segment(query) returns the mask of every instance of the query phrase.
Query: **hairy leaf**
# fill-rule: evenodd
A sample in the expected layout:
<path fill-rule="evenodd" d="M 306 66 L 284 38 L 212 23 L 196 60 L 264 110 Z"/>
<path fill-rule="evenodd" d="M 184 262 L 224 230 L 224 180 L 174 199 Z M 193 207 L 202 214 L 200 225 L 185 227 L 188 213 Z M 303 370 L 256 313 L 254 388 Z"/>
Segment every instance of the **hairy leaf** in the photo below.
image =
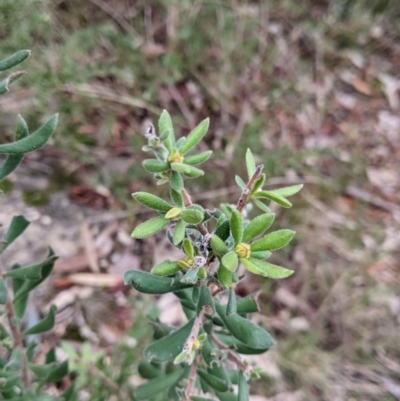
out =
<path fill-rule="evenodd" d="M 55 321 L 56 307 L 52 305 L 49 312 L 47 316 L 34 326 L 30 328 L 23 333 L 23 337 L 24 336 L 35 334 L 39 334 L 49 330 L 53 328 L 54 326 Z"/>
<path fill-rule="evenodd" d="M 256 165 L 255 162 L 254 157 L 250 149 L 247 149 L 246 154 L 246 166 L 249 179 L 252 177 L 256 169 Z"/>
<path fill-rule="evenodd" d="M 277 189 L 275 190 L 269 191 L 284 197 L 286 197 L 291 196 L 297 193 L 303 188 L 303 184 L 297 184 L 299 185 L 295 185 Z"/>
<path fill-rule="evenodd" d="M 194 318 L 187 323 L 179 329 L 156 341 L 149 345 L 144 351 L 144 355 L 147 360 L 151 362 L 166 362 L 173 361 L 177 355 L 181 353 L 184 345 L 190 333 L 194 323 Z"/>
<path fill-rule="evenodd" d="M 255 274 L 274 279 L 282 279 L 288 277 L 294 273 L 294 271 L 289 269 L 284 268 L 280 266 L 276 265 L 258 259 L 252 258 L 247 259 L 241 259 L 241 261 L 247 270 Z"/>
<path fill-rule="evenodd" d="M 162 212 L 168 212 L 173 206 L 168 203 L 162 199 L 154 195 L 144 192 L 137 192 L 132 194 L 133 197 L 140 203 L 148 208 Z"/>
<path fill-rule="evenodd" d="M 249 391 L 247 383 L 243 373 L 243 371 L 239 370 L 239 375 L 238 394 L 238 401 L 249 401 Z"/>
<path fill-rule="evenodd" d="M 179 291 L 191 286 L 180 282 L 180 277 L 159 277 L 149 273 L 137 270 L 129 270 L 124 275 L 124 280 L 125 284 L 130 284 L 138 291 L 142 293 L 153 294 L 162 294 Z"/>
<path fill-rule="evenodd" d="M 165 172 L 169 170 L 170 170 L 170 166 L 168 162 L 160 160 L 152 159 L 147 159 L 142 162 L 143 167 L 148 171 L 152 173 L 158 173 Z"/>
<path fill-rule="evenodd" d="M 253 219 L 244 230 L 243 237 L 242 241 L 246 243 L 250 242 L 254 238 L 266 231 L 272 224 L 275 218 L 275 214 L 271 213 L 266 213 L 258 216 Z"/>
<path fill-rule="evenodd" d="M 31 152 L 36 150 L 42 147 L 48 140 L 54 131 L 57 125 L 58 119 L 58 114 L 53 115 L 46 123 L 37 130 L 27 137 L 23 138 L 12 143 L 0 145 L 0 154 L 23 154 Z"/>
<path fill-rule="evenodd" d="M 171 188 L 178 192 L 180 192 L 183 188 L 184 186 L 183 179 L 180 173 L 176 172 L 177 171 L 172 171 L 171 173 L 170 182 Z"/>
<path fill-rule="evenodd" d="M 204 175 L 204 171 L 188 164 L 182 163 L 171 163 L 171 168 L 175 171 L 181 173 L 190 178 L 196 178 L 201 176 Z"/>
<path fill-rule="evenodd" d="M 183 221 L 184 220 L 178 220 L 176 224 L 174 233 L 173 237 L 173 241 L 174 245 L 179 245 L 183 240 L 185 236 L 185 225 Z"/>
<path fill-rule="evenodd" d="M 237 308 L 236 295 L 235 291 L 232 287 L 229 291 L 229 295 L 228 302 L 226 310 L 226 313 L 228 316 L 232 314 L 237 312 Z"/>
<path fill-rule="evenodd" d="M 158 216 L 156 217 L 151 219 L 137 226 L 132 233 L 132 237 L 140 239 L 141 238 L 145 238 L 153 235 L 162 230 L 170 221 L 171 220 L 167 219 L 163 216 Z"/>
<path fill-rule="evenodd" d="M 221 260 L 223 266 L 230 271 L 236 271 L 236 270 L 238 266 L 238 256 L 234 251 L 230 251 L 223 256 Z"/>
<path fill-rule="evenodd" d="M 4 250 L 20 236 L 29 225 L 31 223 L 25 219 L 22 215 L 19 216 L 14 216 L 5 236 L 4 241 L 4 242 L 0 244 L 0 256 L 4 251 Z"/>
<path fill-rule="evenodd" d="M 264 251 L 270 251 L 277 250 L 284 247 L 291 241 L 295 234 L 295 232 L 291 230 L 287 229 L 281 229 L 283 230 L 278 230 L 266 235 L 255 242 L 251 246 L 251 252 Z"/>
<path fill-rule="evenodd" d="M 172 188 L 170 190 L 170 196 L 175 205 L 181 208 L 185 207 L 184 206 L 184 201 L 182 196 L 181 193 L 176 191 Z"/>
<path fill-rule="evenodd" d="M 287 199 L 277 193 L 271 191 L 267 191 L 263 190 L 264 191 L 260 191 L 256 192 L 253 196 L 257 198 L 266 198 L 273 201 L 286 208 L 290 208 L 292 205 Z"/>
<path fill-rule="evenodd" d="M 252 348 L 266 350 L 270 348 L 274 343 L 271 336 L 261 327 L 235 313 L 227 316 L 225 307 L 218 303 L 216 303 L 216 311 L 226 327 L 235 338 Z"/>
<path fill-rule="evenodd" d="M 21 63 L 25 60 L 31 55 L 31 51 L 29 50 L 20 50 L 9 57 L 5 59 L 0 61 L 0 71 L 4 71 L 12 68 L 17 65 Z"/>
<path fill-rule="evenodd" d="M 209 159 L 212 153 L 212 151 L 207 151 L 197 154 L 185 157 L 184 162 L 189 165 L 197 165 L 201 164 Z"/>
<path fill-rule="evenodd" d="M 188 152 L 199 143 L 207 132 L 209 125 L 209 118 L 206 118 L 190 132 L 186 140 L 180 149 L 180 153 L 183 155 L 187 153 Z"/>
<path fill-rule="evenodd" d="M 182 220 L 189 224 L 198 224 L 202 222 L 204 218 L 204 213 L 194 208 L 190 208 L 182 210 L 181 215 Z"/>
<path fill-rule="evenodd" d="M 212 375 L 205 371 L 201 369 L 198 369 L 197 372 L 200 377 L 211 387 L 216 390 L 222 392 L 224 392 L 228 390 L 228 385 L 224 381 L 217 377 Z"/>
<path fill-rule="evenodd" d="M 155 266 L 151 269 L 151 273 L 154 275 L 159 276 L 169 276 L 173 275 L 182 269 L 180 268 L 179 264 L 175 261 L 165 261 Z"/>
<path fill-rule="evenodd" d="M 202 311 L 204 307 L 207 314 L 214 315 L 215 313 L 215 308 L 212 295 L 210 289 L 207 285 L 203 284 L 202 286 L 201 284 L 199 298 L 197 306 L 197 314 L 199 315 L 201 311 Z"/>
<path fill-rule="evenodd" d="M 228 249 L 224 241 L 216 235 L 214 235 L 216 234 L 212 235 L 210 243 L 213 250 L 215 252 L 218 254 L 223 254 L 228 252 Z"/>
<path fill-rule="evenodd" d="M 8 301 L 8 293 L 6 285 L 4 279 L 0 277 L 0 305 L 5 305 Z"/>
<path fill-rule="evenodd" d="M 241 214 L 238 210 L 234 209 L 231 216 L 230 223 L 230 228 L 232 236 L 236 245 L 242 242 L 243 233 L 243 229 L 242 218 Z"/>
<path fill-rule="evenodd" d="M 169 114 L 166 110 L 163 110 L 158 122 L 159 132 L 160 135 L 169 130 L 169 134 L 166 138 L 163 143 L 166 148 L 170 153 L 173 149 L 175 144 L 174 131 L 172 122 L 171 118 Z"/>
<path fill-rule="evenodd" d="M 218 270 L 217 275 L 219 281 L 224 288 L 229 288 L 232 284 L 232 272 L 231 272 L 222 265 L 220 265 Z"/>

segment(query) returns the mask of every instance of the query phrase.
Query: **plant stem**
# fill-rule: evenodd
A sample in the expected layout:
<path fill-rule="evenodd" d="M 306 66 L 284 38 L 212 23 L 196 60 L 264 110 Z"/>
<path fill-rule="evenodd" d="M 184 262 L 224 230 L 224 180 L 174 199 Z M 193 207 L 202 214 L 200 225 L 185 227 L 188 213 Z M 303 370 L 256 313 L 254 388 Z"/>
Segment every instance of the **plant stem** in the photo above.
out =
<path fill-rule="evenodd" d="M 223 343 L 213 334 L 211 336 L 212 341 L 222 350 L 227 351 L 228 357 L 228 358 L 236 364 L 238 368 L 239 368 L 244 371 L 249 371 L 249 369 L 251 369 L 247 363 L 235 353 L 231 350 L 230 350 L 228 346 Z"/>
<path fill-rule="evenodd" d="M 202 326 L 204 313 L 204 309 L 203 308 L 197 317 L 196 317 L 188 339 L 186 341 L 183 349 L 186 350 L 192 349 L 192 345 L 194 340 L 198 337 L 201 326 Z M 199 361 L 198 354 L 194 360 L 190 369 L 187 386 L 185 392 L 185 401 L 190 401 L 195 385 L 197 374 L 197 368 Z"/>
<path fill-rule="evenodd" d="M 191 198 L 187 191 L 183 188 L 181 192 L 181 194 L 183 198 L 185 206 L 186 207 L 190 206 L 193 204 L 191 200 Z M 200 233 L 204 236 L 208 235 L 209 233 L 207 229 L 203 223 L 197 224 L 197 226 Z"/>
<path fill-rule="evenodd" d="M 262 164 L 258 166 L 257 167 L 253 175 L 248 182 L 246 186 L 243 190 L 239 200 L 237 204 L 236 208 L 240 213 L 246 205 L 248 201 L 249 196 L 251 193 L 254 186 L 254 185 L 258 179 L 260 177 L 264 167 Z"/>
<path fill-rule="evenodd" d="M 13 349 L 20 349 L 22 358 L 21 375 L 22 380 L 25 387 L 28 388 L 30 383 L 29 376 L 28 366 L 28 362 L 24 348 L 23 343 L 22 337 L 19 325 L 15 323 L 15 315 L 13 305 L 10 299 L 5 306 L 6 314 L 7 319 L 10 330 L 13 343 Z"/>
<path fill-rule="evenodd" d="M 197 355 L 195 359 L 196 360 L 194 360 L 190 370 L 187 384 L 185 392 L 185 400 L 183 401 L 191 401 L 191 397 L 194 389 L 197 375 L 197 366 L 198 368 L 199 359 Z"/>

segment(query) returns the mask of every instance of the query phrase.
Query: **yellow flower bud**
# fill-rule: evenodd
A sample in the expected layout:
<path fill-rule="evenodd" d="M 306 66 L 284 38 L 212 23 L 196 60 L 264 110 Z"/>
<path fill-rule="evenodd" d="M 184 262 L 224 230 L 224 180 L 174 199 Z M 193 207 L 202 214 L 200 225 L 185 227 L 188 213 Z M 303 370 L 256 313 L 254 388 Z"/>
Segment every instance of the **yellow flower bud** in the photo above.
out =
<path fill-rule="evenodd" d="M 174 149 L 170 154 L 168 158 L 168 162 L 173 163 L 183 163 L 184 159 L 184 157 L 177 151 L 179 150 Z"/>
<path fill-rule="evenodd" d="M 183 260 L 178 260 L 177 262 L 179 266 L 183 269 L 187 270 L 187 269 L 191 268 L 194 262 L 194 260 L 192 258 L 188 257 Z"/>
<path fill-rule="evenodd" d="M 239 258 L 243 258 L 247 259 L 249 258 L 251 253 L 250 246 L 249 244 L 244 243 L 240 243 L 235 247 L 235 251 Z"/>

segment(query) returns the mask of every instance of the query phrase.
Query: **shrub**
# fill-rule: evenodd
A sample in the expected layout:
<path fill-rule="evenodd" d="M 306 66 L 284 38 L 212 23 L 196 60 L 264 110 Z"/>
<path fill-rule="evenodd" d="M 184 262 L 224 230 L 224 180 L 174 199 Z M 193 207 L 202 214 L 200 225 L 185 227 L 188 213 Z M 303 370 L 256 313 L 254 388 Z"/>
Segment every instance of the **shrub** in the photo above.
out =
<path fill-rule="evenodd" d="M 142 150 L 153 153 L 154 157 L 143 161 L 144 168 L 154 175 L 158 185 L 170 184 L 170 202 L 146 192 L 137 192 L 132 195 L 139 203 L 153 210 L 157 215 L 134 228 L 132 236 L 138 239 L 149 237 L 168 227 L 167 236 L 171 243 L 186 255 L 180 260 L 167 260 L 153 267 L 150 273 L 134 270 L 125 273 L 125 282 L 141 293 L 154 294 L 174 293 L 178 297 L 188 322 L 176 331 L 159 321 L 153 321 L 155 341 L 144 350 L 145 361 L 139 363 L 139 374 L 150 381 L 137 387 L 135 394 L 136 400 L 155 399 L 206 401 L 203 395 L 224 401 L 249 399 L 248 380 L 260 378 L 260 371 L 248 363 L 241 355 L 265 353 L 275 342 L 267 331 L 247 318 L 250 314 L 258 311 L 257 296 L 253 294 L 239 300 L 234 289 L 243 276 L 239 272 L 239 266 L 254 274 L 271 279 L 281 279 L 290 276 L 293 271 L 266 261 L 273 252 L 287 245 L 295 234 L 292 230 L 282 229 L 265 234 L 272 224 L 275 216 L 265 202 L 275 202 L 287 209 L 293 205 L 286 199 L 300 190 L 302 185 L 291 186 L 270 191 L 263 189 L 266 177 L 262 165 L 257 166 L 250 150 L 246 152 L 247 182 L 237 176 L 236 181 L 242 192 L 236 205 L 224 204 L 213 210 L 204 209 L 201 205 L 193 203 L 183 180 L 201 177 L 205 172 L 197 167 L 211 156 L 211 151 L 189 154 L 202 139 L 208 130 L 209 120 L 205 119 L 185 138 L 176 139 L 170 115 L 165 110 L 159 118 L 159 136 L 151 124 L 146 133 L 148 143 Z M 253 205 L 262 211 L 257 217 L 248 218 Z M 238 385 L 237 395 L 233 389 L 233 385 Z M 229 370 L 230 365 L 236 369 Z"/>
<path fill-rule="evenodd" d="M 50 307 L 48 314 L 40 321 L 31 327 L 24 328 L 24 315 L 29 299 L 29 294 L 48 277 L 52 270 L 56 257 L 51 249 L 44 261 L 27 266 L 14 265 L 5 270 L 0 258 L 0 313 L 4 314 L 7 325 L 0 324 L 0 341 L 2 345 L 0 355 L 0 398 L 5 400 L 26 401 L 38 400 L 42 401 L 61 400 L 68 401 L 74 398 L 74 390 L 72 386 L 60 397 L 56 398 L 44 393 L 43 388 L 50 383 L 59 382 L 68 372 L 68 361 L 57 363 L 54 347 L 47 352 L 44 363 L 39 364 L 35 363 L 35 350 L 37 343 L 33 337 L 49 330 L 54 326 L 56 310 L 54 306 Z M 41 127 L 31 134 L 25 120 L 19 115 L 14 142 L 0 145 L 0 154 L 6 157 L 0 168 L 0 182 L 16 169 L 26 153 L 37 150 L 46 143 L 56 128 L 58 115 L 55 115 Z M 30 223 L 22 216 L 15 216 L 12 221 L 0 245 L 0 256 L 25 230 Z M 5 60 L 0 61 L 0 72 L 8 70 L 19 64 L 29 57 L 30 50 L 21 50 Z M 26 71 L 18 71 L 11 74 L 0 82 L 0 95 L 7 93 L 12 82 L 24 75 Z"/>

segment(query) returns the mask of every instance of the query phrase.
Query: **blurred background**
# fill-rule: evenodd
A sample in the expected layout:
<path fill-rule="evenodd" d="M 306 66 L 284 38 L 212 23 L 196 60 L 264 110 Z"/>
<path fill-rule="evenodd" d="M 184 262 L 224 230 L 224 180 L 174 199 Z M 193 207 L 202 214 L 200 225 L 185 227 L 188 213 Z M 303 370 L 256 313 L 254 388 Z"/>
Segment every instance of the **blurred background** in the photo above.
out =
<path fill-rule="evenodd" d="M 38 290 L 30 304 L 29 317 L 35 322 L 51 303 L 58 305 L 57 328 L 41 340 L 42 352 L 58 343 L 60 355 L 69 355 L 82 400 L 126 400 L 139 380 L 135 368 L 152 333 L 147 316 L 157 316 L 170 325 L 183 319 L 173 296 L 156 299 L 139 295 L 123 286 L 122 275 L 127 269 L 148 269 L 174 252 L 161 234 L 146 240 L 132 240 L 129 233 L 148 213 L 132 200 L 131 193 L 140 189 L 166 196 L 141 166 L 144 128 L 152 120 L 155 124 L 163 107 L 171 113 L 178 135 L 186 135 L 202 118 L 211 117 L 211 128 L 201 147 L 215 151 L 211 160 L 204 165 L 205 177 L 187 183 L 195 201 L 208 208 L 223 202 L 235 203 L 240 193 L 234 181 L 235 174 L 245 176 L 244 153 L 251 147 L 258 163 L 264 163 L 269 188 L 304 183 L 303 191 L 292 198 L 294 207 L 287 211 L 277 206 L 275 227 L 296 229 L 297 237 L 274 261 L 297 271 L 291 278 L 277 282 L 250 276 L 236 289 L 241 296 L 261 289 L 263 312 L 256 318 L 278 341 L 273 350 L 252 360 L 265 370 L 265 376 L 251 387 L 252 401 L 349 400 L 400 400 L 400 231 L 400 3 L 396 0 L 235 0 L 207 1 L 173 0 L 0 0 L 0 54 L 3 58 L 22 48 L 32 49 L 32 55 L 22 66 L 29 73 L 11 87 L 11 92 L 0 99 L 0 142 L 11 140 L 20 112 L 33 131 L 53 113 L 60 112 L 60 122 L 52 142 L 41 151 L 27 155 L 17 173 L 1 183 L 0 218 L 4 225 L 13 215 L 22 213 L 34 223 L 18 241 L 22 250 L 6 255 L 10 261 L 28 262 L 42 257 L 50 244 L 60 256 L 50 284 Z"/>

